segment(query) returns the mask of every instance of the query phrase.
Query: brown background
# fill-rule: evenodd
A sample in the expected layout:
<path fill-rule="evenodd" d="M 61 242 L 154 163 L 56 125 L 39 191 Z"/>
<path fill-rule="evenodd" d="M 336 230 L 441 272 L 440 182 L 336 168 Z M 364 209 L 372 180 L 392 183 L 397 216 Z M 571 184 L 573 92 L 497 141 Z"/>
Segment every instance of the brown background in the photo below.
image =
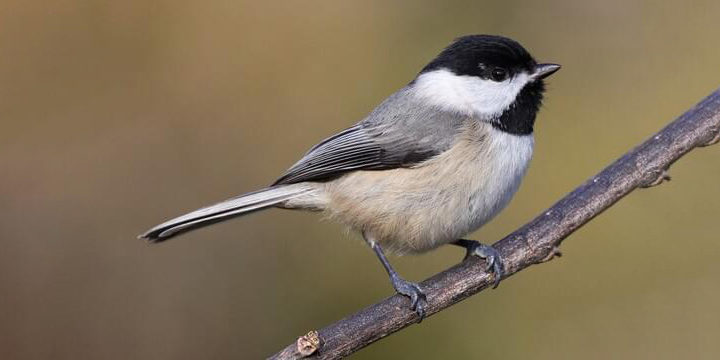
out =
<path fill-rule="evenodd" d="M 269 183 L 315 142 L 357 121 L 394 90 L 406 84 L 451 38 L 468 33 L 499 33 L 518 39 L 540 60 L 562 63 L 564 68 L 551 78 L 546 104 L 538 119 L 536 156 L 523 186 L 507 211 L 472 237 L 491 242 L 507 234 L 720 85 L 719 1 L 711 0 L 676 6 L 651 2 L 554 0 L 545 2 L 413 1 L 298 2 L 216 1 L 0 1 L 0 357 L 7 359 L 225 359 L 256 358 L 269 355 L 308 330 L 318 328 L 393 293 L 377 260 L 355 235 L 344 235 L 340 226 L 319 221 L 316 215 L 277 210 L 261 213 L 193 233 L 163 245 L 148 246 L 134 237 L 161 220 Z M 573 235 L 563 246 L 566 257 L 515 276 L 495 291 L 488 291 L 358 353 L 355 358 L 603 359 L 607 358 L 710 359 L 720 355 L 720 276 L 718 232 L 720 147 L 695 151 L 672 168 L 673 181 L 658 188 L 634 193 Z M 392 260 L 407 278 L 418 281 L 460 260 L 460 249 L 446 248 L 427 255 Z"/>

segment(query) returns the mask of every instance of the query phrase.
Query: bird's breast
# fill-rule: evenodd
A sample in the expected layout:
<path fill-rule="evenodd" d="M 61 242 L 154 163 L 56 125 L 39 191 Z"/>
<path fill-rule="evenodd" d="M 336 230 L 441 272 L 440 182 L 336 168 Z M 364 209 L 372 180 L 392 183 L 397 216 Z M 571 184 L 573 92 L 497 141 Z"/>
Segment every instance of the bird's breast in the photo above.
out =
<path fill-rule="evenodd" d="M 516 136 L 502 132 L 489 126 L 465 130 L 453 146 L 441 154 L 415 167 L 380 171 L 356 171 L 326 184 L 325 190 L 329 200 L 326 210 L 331 217 L 357 230 L 368 232 L 388 250 L 401 253 L 413 253 L 422 252 L 456 240 L 477 229 L 490 220 L 507 205 L 519 186 L 532 156 L 533 144 L 533 135 Z"/>

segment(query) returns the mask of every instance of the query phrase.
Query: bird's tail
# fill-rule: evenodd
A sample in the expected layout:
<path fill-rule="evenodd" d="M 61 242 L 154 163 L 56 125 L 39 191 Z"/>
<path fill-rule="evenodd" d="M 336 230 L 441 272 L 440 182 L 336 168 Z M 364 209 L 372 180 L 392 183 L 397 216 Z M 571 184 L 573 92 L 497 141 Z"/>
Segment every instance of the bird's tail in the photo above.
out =
<path fill-rule="evenodd" d="M 182 233 L 239 216 L 280 204 L 286 201 L 313 191 L 313 188 L 305 184 L 297 184 L 274 186 L 235 197 L 207 207 L 202 208 L 170 220 L 154 227 L 139 237 L 154 243 L 164 241 Z"/>

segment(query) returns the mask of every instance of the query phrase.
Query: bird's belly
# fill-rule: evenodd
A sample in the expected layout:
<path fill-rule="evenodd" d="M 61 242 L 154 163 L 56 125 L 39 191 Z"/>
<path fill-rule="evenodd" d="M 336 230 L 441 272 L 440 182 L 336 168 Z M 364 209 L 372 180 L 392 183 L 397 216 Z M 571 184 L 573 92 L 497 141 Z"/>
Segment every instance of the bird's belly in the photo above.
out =
<path fill-rule="evenodd" d="M 328 184 L 325 189 L 329 199 L 326 210 L 331 217 L 359 231 L 369 233 L 383 248 L 398 253 L 418 253 L 452 242 L 481 227 L 506 206 L 518 188 L 532 154 L 532 136 L 520 137 L 502 133 L 492 141 L 488 140 L 479 145 L 470 141 L 460 142 L 444 153 L 416 168 L 399 169 L 380 171 L 356 171 Z"/>

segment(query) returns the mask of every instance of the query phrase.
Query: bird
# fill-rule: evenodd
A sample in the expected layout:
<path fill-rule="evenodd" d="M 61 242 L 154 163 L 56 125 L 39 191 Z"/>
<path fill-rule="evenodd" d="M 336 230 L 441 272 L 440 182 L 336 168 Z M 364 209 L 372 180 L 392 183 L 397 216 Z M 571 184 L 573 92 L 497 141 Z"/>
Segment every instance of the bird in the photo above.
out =
<path fill-rule="evenodd" d="M 427 310 L 427 297 L 420 285 L 402 278 L 388 261 L 386 252 L 400 255 L 424 253 L 449 243 L 466 249 L 466 257 L 478 256 L 484 259 L 497 287 L 504 274 L 503 260 L 492 246 L 462 238 L 487 223 L 506 207 L 518 189 L 533 156 L 535 119 L 542 104 L 546 78 L 561 68 L 556 63 L 538 63 L 525 48 L 513 39 L 496 35 L 465 35 L 455 39 L 422 69 L 412 81 L 385 99 L 362 120 L 313 146 L 305 155 L 269 186 L 199 209 L 157 225 L 139 236 L 153 243 L 162 242 L 185 232 L 268 208 L 277 208 L 316 211 L 362 235 L 385 269 L 396 292 L 409 297 L 411 310 L 422 320 Z"/>

